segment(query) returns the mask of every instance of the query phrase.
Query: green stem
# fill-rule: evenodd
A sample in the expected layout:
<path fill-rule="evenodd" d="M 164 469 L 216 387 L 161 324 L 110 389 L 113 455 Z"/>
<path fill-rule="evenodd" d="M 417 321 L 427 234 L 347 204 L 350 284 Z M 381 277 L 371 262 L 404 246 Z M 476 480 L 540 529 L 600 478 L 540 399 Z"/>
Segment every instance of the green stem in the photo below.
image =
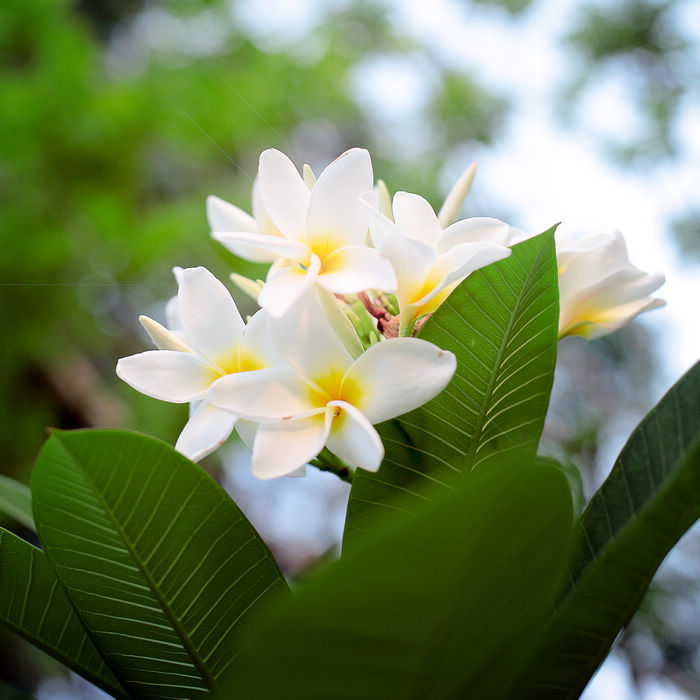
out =
<path fill-rule="evenodd" d="M 318 456 L 308 463 L 322 471 L 326 471 L 336 474 L 342 480 L 352 484 L 353 478 L 354 468 L 349 464 L 335 455 L 325 447 Z"/>

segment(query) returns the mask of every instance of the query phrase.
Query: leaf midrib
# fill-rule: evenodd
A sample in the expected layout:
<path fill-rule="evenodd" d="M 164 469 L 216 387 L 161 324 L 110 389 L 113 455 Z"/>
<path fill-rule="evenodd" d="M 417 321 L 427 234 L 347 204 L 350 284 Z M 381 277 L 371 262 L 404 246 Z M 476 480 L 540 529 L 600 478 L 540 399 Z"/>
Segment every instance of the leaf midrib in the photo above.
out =
<path fill-rule="evenodd" d="M 624 537 L 639 520 L 644 518 L 657 506 L 658 502 L 665 499 L 669 491 L 673 491 L 679 480 L 684 475 L 686 463 L 692 463 L 693 456 L 700 456 L 700 434 L 674 462 L 674 467 L 657 487 L 651 498 L 647 499 L 641 507 L 633 510 L 631 516 L 622 527 L 612 531 L 612 536 L 608 538 L 603 546 L 594 551 L 589 541 L 588 547 L 592 554 L 592 558 L 587 566 L 580 571 L 567 594 L 561 602 L 562 606 L 575 591 L 577 584 L 595 568 L 599 562 L 607 556 L 610 551 L 614 549 L 619 540 Z M 692 512 L 692 507 L 688 507 L 686 512 Z M 604 511 L 607 515 L 607 506 Z M 585 527 L 582 532 L 586 532 Z"/>
<path fill-rule="evenodd" d="M 210 691 L 215 691 L 216 683 L 213 677 L 209 672 L 203 660 L 199 655 L 185 631 L 164 597 L 142 561 L 132 546 L 126 534 L 121 527 L 109 505 L 102 495 L 95 482 L 86 470 L 79 466 L 80 471 L 85 475 L 98 499 L 114 525 L 127 550 L 133 558 L 148 584 L 151 591 L 173 627 L 190 658 Z M 79 457 L 55 434 L 53 436 L 76 465 L 80 465 Z M 81 618 L 80 611 L 76 609 L 77 613 Z M 89 632 L 89 626 L 85 625 Z"/>
<path fill-rule="evenodd" d="M 7 616 L 2 616 L 2 624 L 14 632 L 71 669 L 75 671 L 92 683 L 104 690 L 108 690 L 117 697 L 128 697 L 123 688 L 116 687 L 106 678 L 98 673 L 99 669 L 92 671 L 86 666 L 87 661 L 79 658 L 83 652 L 83 646 L 77 651 L 75 656 L 70 656 L 56 643 L 50 643 L 46 641 L 39 635 L 49 608 L 47 607 L 35 634 L 19 624 L 25 624 L 23 613 L 18 625 Z M 80 621 L 85 631 L 86 636 L 90 638 L 101 662 L 103 667 L 108 671 L 114 673 L 85 627 L 77 610 L 68 596 L 69 604 Z M 36 556 L 45 556 L 50 567 L 50 563 L 44 552 L 33 545 L 25 541 L 30 550 L 32 562 Z M 57 640 L 62 640 L 65 629 L 70 621 L 68 616 Z M 0 528 L 0 549 L 3 538 L 11 533 Z M 52 601 L 55 593 L 53 589 L 48 601 Z M 60 580 L 57 576 L 54 585 L 59 585 Z"/>
<path fill-rule="evenodd" d="M 529 270 L 527 271 L 520 289 L 514 311 L 510 315 L 505 332 L 497 352 L 496 365 L 496 370 L 490 373 L 488 384 L 481 404 L 480 411 L 477 415 L 474 426 L 474 431 L 464 462 L 465 469 L 471 469 L 482 435 L 483 428 L 487 418 L 487 410 L 492 398 L 492 393 L 497 379 L 500 375 L 504 352 L 510 340 L 510 335 L 514 324 L 519 317 L 519 312 L 524 298 L 530 293 L 529 282 L 535 275 L 535 270 L 539 267 L 545 246 L 541 246 Z"/>

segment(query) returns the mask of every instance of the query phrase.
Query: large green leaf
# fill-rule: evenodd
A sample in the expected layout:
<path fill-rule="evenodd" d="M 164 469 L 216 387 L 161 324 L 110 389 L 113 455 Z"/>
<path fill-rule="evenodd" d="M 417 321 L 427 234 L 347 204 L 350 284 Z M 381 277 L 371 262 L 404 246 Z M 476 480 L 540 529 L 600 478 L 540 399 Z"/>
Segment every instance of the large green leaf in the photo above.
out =
<path fill-rule="evenodd" d="M 41 451 L 32 479 L 34 512 L 42 545 L 93 640 L 129 692 L 136 697 L 197 697 L 215 688 L 218 680 L 238 652 L 243 641 L 242 627 L 287 586 L 267 547 L 227 494 L 200 468 L 159 440 L 124 431 L 101 430 L 54 433 Z"/>
<path fill-rule="evenodd" d="M 10 532 L 0 528 L 0 622 L 116 698 L 127 697 L 126 693 L 93 644 L 43 552 Z"/>
<path fill-rule="evenodd" d="M 359 470 L 355 476 L 348 507 L 348 530 L 359 530 L 376 515 L 401 506 L 401 500 L 423 497 L 423 491 L 434 484 L 448 484 L 461 473 L 476 468 L 513 450 L 525 450 L 524 454 L 535 454 L 543 426 L 552 386 L 558 336 L 558 288 L 553 229 L 514 246 L 508 258 L 473 273 L 456 289 L 422 329 L 420 337 L 454 353 L 458 362 L 456 374 L 446 389 L 425 406 L 378 427 L 387 452 L 384 462 L 376 474 Z"/>
<path fill-rule="evenodd" d="M 568 482 L 562 471 L 547 464 L 499 464 L 463 480 L 454 491 L 437 493 L 437 503 L 427 503 L 413 516 L 400 516 L 380 527 L 336 563 L 304 585 L 274 613 L 232 665 L 229 688 L 239 690 L 244 698 L 299 700 L 469 697 L 494 699 L 502 696 L 528 651 L 533 634 L 549 616 L 565 570 L 573 518 Z"/>
<path fill-rule="evenodd" d="M 638 607 L 654 573 L 663 559 L 680 537 L 700 516 L 700 364 L 697 364 L 669 391 L 634 431 L 619 456 L 608 478 L 592 499 L 582 517 L 577 543 L 572 561 L 572 583 L 544 635 L 541 648 L 531 662 L 528 673 L 522 682 L 522 694 L 540 698 L 576 698 L 608 652 L 617 634 L 628 622 Z"/>
<path fill-rule="evenodd" d="M 20 482 L 0 474 L 0 515 L 4 515 L 12 519 L 21 525 L 31 530 L 35 530 L 32 513 L 31 500 L 31 494 L 29 488 Z"/>

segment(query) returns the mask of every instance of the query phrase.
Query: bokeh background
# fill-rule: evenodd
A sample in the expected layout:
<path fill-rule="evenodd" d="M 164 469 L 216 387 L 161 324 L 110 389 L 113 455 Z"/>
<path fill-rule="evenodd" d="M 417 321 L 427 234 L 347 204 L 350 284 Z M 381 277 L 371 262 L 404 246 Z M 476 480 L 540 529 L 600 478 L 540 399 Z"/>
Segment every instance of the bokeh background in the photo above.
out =
<path fill-rule="evenodd" d="M 27 482 L 47 427 L 121 426 L 135 428 L 173 443 L 186 418 L 186 408 L 146 399 L 115 378 L 116 359 L 149 347 L 136 319 L 141 312 L 162 319 L 165 302 L 176 290 L 171 267 L 205 265 L 225 281 L 230 271 L 263 278 L 265 269 L 237 259 L 209 238 L 203 202 L 212 193 L 248 209 L 259 151 L 274 146 L 318 171 L 346 148 L 360 144 L 371 150 L 375 171 L 390 187 L 423 193 L 437 208 L 455 178 L 475 159 L 480 168 L 464 214 L 496 216 L 533 233 L 556 223 L 580 235 L 621 228 L 627 236 L 632 262 L 648 271 L 665 270 L 668 306 L 593 344 L 574 338 L 562 342 L 545 442 L 582 469 L 589 492 L 602 480 L 634 424 L 697 357 L 700 339 L 700 2 L 694 0 L 364 0 L 356 3 L 342 0 L 4 0 L 0 5 L 0 340 L 0 471 Z M 587 698 L 700 698 L 700 535 L 692 531 L 664 564 L 642 609 L 587 692 Z M 228 487 L 270 544 L 290 577 L 301 577 L 336 555 L 348 489 L 326 474 L 261 483 L 251 478 L 243 449 L 233 441 L 202 465 Z M 0 697 L 96 698 L 93 689 L 64 674 L 60 666 L 4 630 L 0 630 Z"/>

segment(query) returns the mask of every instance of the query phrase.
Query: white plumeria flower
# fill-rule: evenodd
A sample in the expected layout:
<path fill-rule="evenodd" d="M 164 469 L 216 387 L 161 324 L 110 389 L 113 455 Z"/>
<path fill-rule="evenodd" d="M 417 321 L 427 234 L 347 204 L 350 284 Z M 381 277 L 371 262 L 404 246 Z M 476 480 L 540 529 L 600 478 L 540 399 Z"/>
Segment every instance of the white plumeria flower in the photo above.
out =
<path fill-rule="evenodd" d="M 397 281 L 396 297 L 400 308 L 401 320 L 400 335 L 409 334 L 417 318 L 435 310 L 464 278 L 475 270 L 509 256 L 510 226 L 494 218 L 476 217 L 458 221 L 443 229 L 430 204 L 419 195 L 398 191 L 393 198 L 393 222 L 375 210 L 371 197 L 365 196 L 363 200 L 371 214 L 370 229 L 373 244 L 393 265 Z"/>
<path fill-rule="evenodd" d="M 227 289 L 204 267 L 176 270 L 179 286 L 176 305 L 171 301 L 168 306 L 169 321 L 177 328 L 170 331 L 149 317 L 141 317 L 141 322 L 159 349 L 120 359 L 117 365 L 117 375 L 140 392 L 161 400 L 177 403 L 191 403 L 193 410 L 176 444 L 176 449 L 195 462 L 211 453 L 227 439 L 238 420 L 237 416 L 213 406 L 208 399 L 209 388 L 220 377 L 233 373 L 244 373 L 284 363 L 270 341 L 267 324 L 267 314 L 261 310 L 245 325 Z M 250 442 L 254 426 L 243 425 L 239 433 Z"/>
<path fill-rule="evenodd" d="M 420 339 L 396 338 L 376 344 L 354 359 L 342 344 L 325 318 L 316 293 L 310 291 L 281 319 L 270 318 L 269 325 L 273 342 L 289 366 L 227 376 L 216 381 L 210 391 L 210 399 L 214 405 L 261 423 L 254 440 L 252 461 L 254 474 L 265 480 L 287 474 L 312 460 L 325 446 L 340 458 L 363 469 L 374 471 L 379 468 L 384 454 L 382 442 L 373 425 L 412 410 L 436 396 L 451 379 L 457 366 L 454 355 Z"/>
<path fill-rule="evenodd" d="M 365 245 L 369 214 L 359 201 L 360 194 L 373 188 L 373 174 L 369 153 L 363 149 L 354 148 L 344 153 L 327 167 L 316 181 L 309 169 L 305 169 L 306 183 L 287 156 L 274 149 L 265 150 L 260 157 L 258 179 L 261 201 L 272 223 L 282 235 L 270 235 L 257 231 L 221 234 L 215 236 L 230 246 L 248 245 L 277 257 L 277 263 L 273 265 L 257 301 L 274 317 L 279 317 L 315 283 L 336 294 L 357 293 L 370 287 L 392 292 L 396 283 L 391 264 L 376 250 Z"/>
<path fill-rule="evenodd" d="M 579 335 L 588 339 L 594 339 L 615 331 L 628 323 L 639 314 L 666 305 L 664 300 L 649 297 L 666 281 L 663 273 L 648 274 L 630 264 L 623 235 L 618 230 L 611 234 L 598 234 L 586 236 L 577 240 L 565 235 L 556 234 L 560 305 L 559 336 Z"/>

